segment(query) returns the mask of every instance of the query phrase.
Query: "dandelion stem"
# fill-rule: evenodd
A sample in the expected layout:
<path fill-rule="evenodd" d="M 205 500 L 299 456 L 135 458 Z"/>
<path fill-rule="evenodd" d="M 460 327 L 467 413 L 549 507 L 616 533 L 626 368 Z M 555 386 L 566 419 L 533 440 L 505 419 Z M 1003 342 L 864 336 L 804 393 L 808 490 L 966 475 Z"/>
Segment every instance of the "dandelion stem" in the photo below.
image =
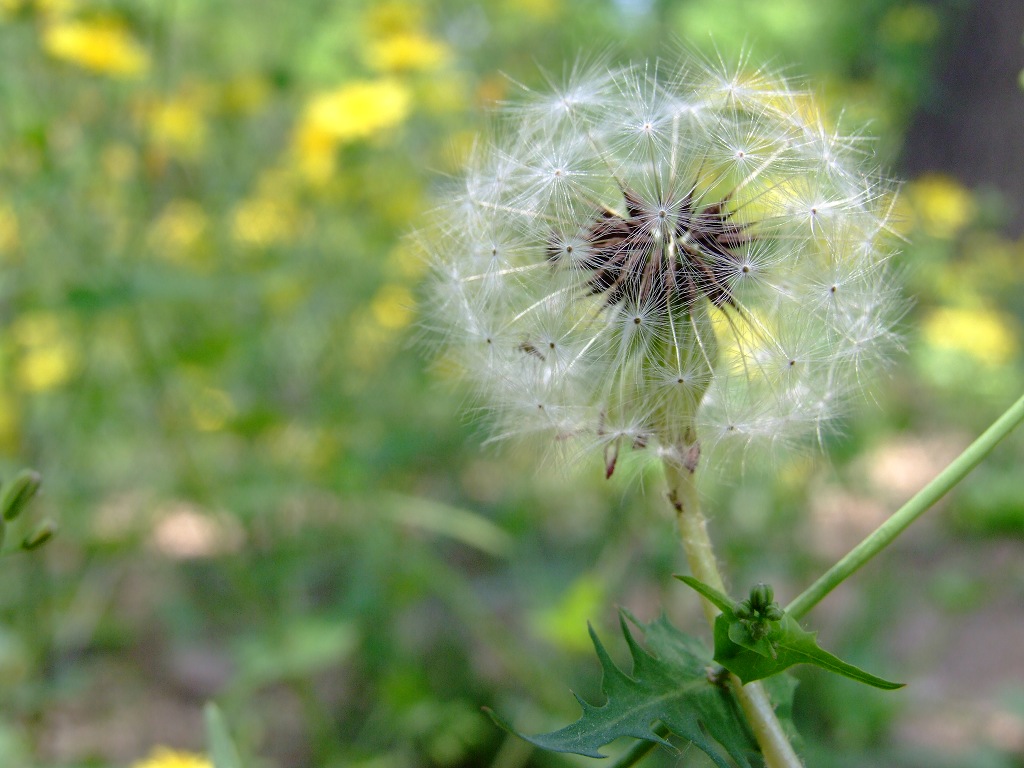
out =
<path fill-rule="evenodd" d="M 693 472 L 684 467 L 666 462 L 665 468 L 669 491 L 669 499 L 676 511 L 681 539 L 690 568 L 695 578 L 722 592 L 726 591 L 707 529 L 707 521 L 701 510 Z M 789 742 L 776 716 L 770 700 L 761 683 L 753 682 L 745 685 L 734 675 L 730 675 L 730 683 L 757 741 L 768 768 L 800 768 L 802 764 Z M 709 601 L 703 600 L 705 616 L 713 630 L 718 610 Z"/>
<path fill-rule="evenodd" d="M 786 611 L 796 619 L 803 617 L 830 592 L 888 545 L 914 521 L 945 495 L 991 452 L 994 447 L 1016 427 L 1024 421 L 1024 395 L 1009 408 L 980 436 L 935 478 L 787 606 Z"/>

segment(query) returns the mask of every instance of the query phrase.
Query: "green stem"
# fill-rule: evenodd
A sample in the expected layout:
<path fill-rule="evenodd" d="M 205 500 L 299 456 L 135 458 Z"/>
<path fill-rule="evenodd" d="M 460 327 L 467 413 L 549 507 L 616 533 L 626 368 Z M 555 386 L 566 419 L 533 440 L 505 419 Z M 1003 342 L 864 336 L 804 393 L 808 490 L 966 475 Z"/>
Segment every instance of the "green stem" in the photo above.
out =
<path fill-rule="evenodd" d="M 785 610 L 796 619 L 801 618 L 830 592 L 888 545 L 914 521 L 947 493 L 987 456 L 998 443 L 1024 420 L 1024 396 L 1022 396 L 979 437 L 936 477 L 880 526 L 788 605 Z"/>
<path fill-rule="evenodd" d="M 690 568 L 695 578 L 725 593 L 724 584 L 707 530 L 707 522 L 701 510 L 694 480 L 694 473 L 686 468 L 666 463 L 665 468 L 669 491 L 669 499 L 677 513 L 680 535 Z M 734 675 L 730 675 L 730 683 L 757 741 L 768 768 L 801 768 L 802 764 L 785 735 L 763 686 L 758 681 L 744 685 Z M 713 631 L 718 609 L 704 599 L 705 615 Z"/>

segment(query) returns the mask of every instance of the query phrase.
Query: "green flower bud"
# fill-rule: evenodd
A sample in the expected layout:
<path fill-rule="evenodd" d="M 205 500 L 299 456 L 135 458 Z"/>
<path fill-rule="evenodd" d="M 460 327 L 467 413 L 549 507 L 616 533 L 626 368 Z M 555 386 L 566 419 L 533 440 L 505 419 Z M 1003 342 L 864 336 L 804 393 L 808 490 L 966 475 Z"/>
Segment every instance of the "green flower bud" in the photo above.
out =
<path fill-rule="evenodd" d="M 40 486 L 42 478 L 38 472 L 26 469 L 21 471 L 4 491 L 0 500 L 0 508 L 4 520 L 12 520 L 16 518 L 37 492 Z"/>
<path fill-rule="evenodd" d="M 769 585 L 761 583 L 756 585 L 751 589 L 750 596 L 750 603 L 753 609 L 757 612 L 763 612 L 773 603 L 774 597 L 773 588 Z"/>
<path fill-rule="evenodd" d="M 52 520 L 48 519 L 44 519 L 23 541 L 21 545 L 23 550 L 30 551 L 38 549 L 47 543 L 55 534 L 57 530 L 57 524 Z"/>
<path fill-rule="evenodd" d="M 784 611 L 779 607 L 777 603 L 773 603 L 766 608 L 764 614 L 766 619 L 774 622 L 781 621 L 785 615 Z"/>
<path fill-rule="evenodd" d="M 745 599 L 736 604 L 734 611 L 735 616 L 742 620 L 751 619 L 753 612 L 750 600 Z"/>

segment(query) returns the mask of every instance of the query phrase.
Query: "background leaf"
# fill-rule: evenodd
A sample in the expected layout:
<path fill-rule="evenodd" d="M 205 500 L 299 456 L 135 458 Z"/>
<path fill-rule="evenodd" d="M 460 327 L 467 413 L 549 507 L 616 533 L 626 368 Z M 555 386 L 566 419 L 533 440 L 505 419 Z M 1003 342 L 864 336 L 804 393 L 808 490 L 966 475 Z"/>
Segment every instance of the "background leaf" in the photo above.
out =
<path fill-rule="evenodd" d="M 204 709 L 204 715 L 210 752 L 214 768 L 242 768 L 242 764 L 221 712 L 215 703 L 210 702 Z"/>

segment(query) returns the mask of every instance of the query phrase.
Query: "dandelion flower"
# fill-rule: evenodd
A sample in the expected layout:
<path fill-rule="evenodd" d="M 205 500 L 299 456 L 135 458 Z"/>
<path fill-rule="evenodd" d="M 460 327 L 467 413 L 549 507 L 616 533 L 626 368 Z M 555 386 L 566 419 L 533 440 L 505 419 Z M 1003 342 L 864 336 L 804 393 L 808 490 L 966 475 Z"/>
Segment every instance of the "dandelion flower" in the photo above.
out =
<path fill-rule="evenodd" d="M 201 755 L 181 751 L 171 750 L 165 747 L 156 747 L 149 757 L 133 764 L 132 768 L 212 768 L 212 764 L 209 759 Z"/>
<path fill-rule="evenodd" d="M 894 185 L 878 171 L 863 140 L 837 133 L 820 117 L 808 95 L 775 72 L 689 60 L 675 66 L 654 62 L 617 68 L 576 66 L 559 86 L 524 93 L 498 111 L 491 134 L 478 140 L 467 169 L 419 235 L 434 271 L 430 302 L 444 353 L 473 385 L 499 439 L 537 435 L 576 454 L 603 453 L 607 475 L 630 448 L 692 472 L 710 447 L 785 446 L 822 435 L 898 343 L 892 329 L 902 306 L 889 272 Z"/>
<path fill-rule="evenodd" d="M 116 21 L 61 21 L 50 26 L 43 32 L 43 45 L 47 52 L 55 58 L 69 62 L 98 73 L 117 77 L 130 78 L 144 75 L 149 66 L 149 56 L 145 49 Z"/>
<path fill-rule="evenodd" d="M 300 166 L 305 174 L 314 181 L 326 181 L 334 171 L 334 154 L 342 144 L 370 138 L 403 122 L 411 111 L 412 97 L 408 88 L 393 78 L 380 78 L 375 80 L 352 81 L 334 90 L 316 95 L 304 110 L 297 127 L 294 139 Z"/>

